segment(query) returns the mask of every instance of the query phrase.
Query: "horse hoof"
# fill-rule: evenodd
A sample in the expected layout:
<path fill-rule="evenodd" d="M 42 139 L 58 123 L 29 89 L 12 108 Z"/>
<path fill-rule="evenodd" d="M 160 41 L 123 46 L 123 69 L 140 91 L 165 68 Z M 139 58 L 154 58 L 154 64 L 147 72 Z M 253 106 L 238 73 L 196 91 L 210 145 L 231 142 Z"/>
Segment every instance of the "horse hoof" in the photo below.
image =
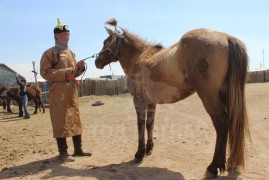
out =
<path fill-rule="evenodd" d="M 146 155 L 151 155 L 152 153 L 154 144 L 147 144 L 146 149 Z"/>
<path fill-rule="evenodd" d="M 138 163 L 142 162 L 145 155 L 145 150 L 141 151 L 138 151 L 135 155 L 134 161 L 137 163 Z"/>
<path fill-rule="evenodd" d="M 206 177 L 207 175 L 212 177 L 209 178 L 213 178 L 217 177 L 218 172 L 217 168 L 215 168 L 212 164 L 208 166 L 207 168 Z"/>
<path fill-rule="evenodd" d="M 143 158 L 136 158 L 135 156 L 134 161 L 136 163 L 141 163 L 143 160 Z"/>
<path fill-rule="evenodd" d="M 207 170 L 205 174 L 205 177 L 202 179 L 207 179 L 216 178 L 216 176 L 212 174 L 212 173 Z"/>

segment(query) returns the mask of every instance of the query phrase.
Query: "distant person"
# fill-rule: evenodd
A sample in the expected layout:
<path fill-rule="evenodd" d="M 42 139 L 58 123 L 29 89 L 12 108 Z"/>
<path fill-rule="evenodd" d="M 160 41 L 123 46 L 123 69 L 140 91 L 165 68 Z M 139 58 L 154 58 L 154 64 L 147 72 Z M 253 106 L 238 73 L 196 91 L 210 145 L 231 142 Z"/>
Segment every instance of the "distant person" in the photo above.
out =
<path fill-rule="evenodd" d="M 17 73 L 16 75 L 16 79 L 17 83 L 19 86 L 19 94 L 21 98 L 24 110 L 24 117 L 25 119 L 29 119 L 30 117 L 30 115 L 28 109 L 28 97 L 26 91 L 26 80 L 24 79 L 19 79 L 19 77 Z"/>
<path fill-rule="evenodd" d="M 68 44 L 70 35 L 70 31 L 67 25 L 62 24 L 58 18 L 58 25 L 54 29 L 55 46 L 45 51 L 42 56 L 40 63 L 40 73 L 43 78 L 48 81 L 49 89 L 49 102 L 50 114 L 53 130 L 53 137 L 56 138 L 59 154 L 59 159 L 64 162 L 74 159 L 70 158 L 67 150 L 68 148 L 66 140 L 66 137 L 72 137 L 74 148 L 74 156 L 91 156 L 91 153 L 87 153 L 82 150 L 82 141 L 81 137 L 82 131 L 82 126 L 80 118 L 79 106 L 78 101 L 78 86 L 77 81 L 75 78 L 83 74 L 85 70 L 85 66 L 84 61 L 80 61 L 76 62 L 75 58 L 75 54 L 68 48 Z"/>

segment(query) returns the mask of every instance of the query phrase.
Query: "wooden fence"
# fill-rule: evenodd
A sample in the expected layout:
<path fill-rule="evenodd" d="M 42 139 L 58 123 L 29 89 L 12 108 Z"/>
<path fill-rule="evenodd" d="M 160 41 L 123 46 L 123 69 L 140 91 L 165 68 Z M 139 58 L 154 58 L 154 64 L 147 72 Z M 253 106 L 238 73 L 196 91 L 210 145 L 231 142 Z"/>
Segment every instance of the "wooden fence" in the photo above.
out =
<path fill-rule="evenodd" d="M 108 80 L 110 79 L 102 80 L 86 80 L 80 81 L 79 86 L 78 84 L 79 97 L 83 96 L 96 95 L 117 95 L 125 93 L 129 92 L 128 91 L 127 87 L 126 78 L 120 78 L 122 79 L 114 80 Z M 38 86 L 41 88 L 43 93 L 42 92 L 43 101 L 47 104 L 49 100 L 48 91 L 49 88 L 47 83 L 45 82 L 38 82 Z"/>
<path fill-rule="evenodd" d="M 126 93 L 128 92 L 126 80 L 126 78 L 127 77 L 116 80 L 83 80 L 83 82 L 80 82 L 79 87 L 78 85 L 79 91 L 79 96 L 100 95 L 117 95 L 121 94 Z M 269 82 L 269 70 L 265 70 L 263 71 L 256 71 L 248 72 L 247 83 L 254 83 Z M 44 87 L 44 82 L 38 82 L 39 87 L 41 87 L 42 91 L 46 93 L 43 93 L 43 99 L 47 104 L 48 102 L 48 87 L 45 85 Z"/>
<path fill-rule="evenodd" d="M 128 92 L 126 84 L 126 78 L 120 78 L 122 79 L 114 80 L 86 80 L 79 84 L 79 96 L 98 95 L 117 95 L 122 94 Z"/>
<path fill-rule="evenodd" d="M 253 71 L 248 73 L 247 83 L 254 83 L 265 82 L 269 82 L 269 70 L 265 70 L 261 71 Z"/>

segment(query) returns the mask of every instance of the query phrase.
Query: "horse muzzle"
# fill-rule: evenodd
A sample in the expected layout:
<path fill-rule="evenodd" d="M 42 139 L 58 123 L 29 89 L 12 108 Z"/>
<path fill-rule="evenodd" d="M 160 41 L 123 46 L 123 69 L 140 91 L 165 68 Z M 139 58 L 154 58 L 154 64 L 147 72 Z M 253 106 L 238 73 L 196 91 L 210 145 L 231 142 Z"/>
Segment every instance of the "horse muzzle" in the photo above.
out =
<path fill-rule="evenodd" d="M 103 69 L 105 65 L 103 62 L 99 61 L 95 61 L 95 64 L 96 68 L 101 69 Z"/>

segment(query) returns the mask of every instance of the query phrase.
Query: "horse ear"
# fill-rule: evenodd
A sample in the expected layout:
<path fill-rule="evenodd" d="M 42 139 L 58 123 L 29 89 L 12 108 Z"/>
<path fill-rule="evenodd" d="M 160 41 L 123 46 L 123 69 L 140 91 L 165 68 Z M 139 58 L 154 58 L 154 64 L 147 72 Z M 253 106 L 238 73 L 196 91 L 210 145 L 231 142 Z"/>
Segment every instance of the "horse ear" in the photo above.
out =
<path fill-rule="evenodd" d="M 112 36 L 113 35 L 113 31 L 110 29 L 106 27 L 105 28 L 106 30 L 109 35 Z"/>

